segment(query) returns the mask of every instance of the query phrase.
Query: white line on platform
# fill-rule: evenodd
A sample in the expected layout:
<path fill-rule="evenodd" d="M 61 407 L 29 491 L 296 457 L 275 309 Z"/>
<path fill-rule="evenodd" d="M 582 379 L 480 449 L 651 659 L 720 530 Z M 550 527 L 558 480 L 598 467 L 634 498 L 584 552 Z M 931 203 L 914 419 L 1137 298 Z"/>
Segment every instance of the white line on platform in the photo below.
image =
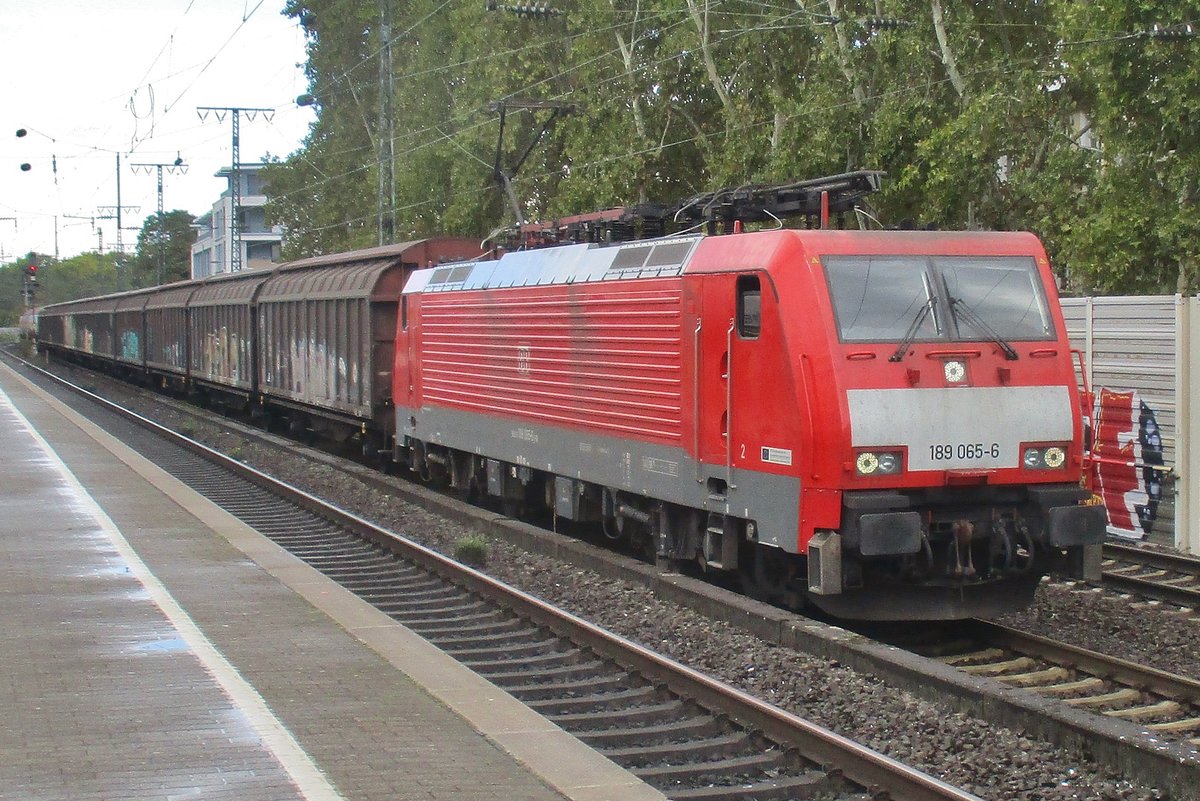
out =
<path fill-rule="evenodd" d="M 220 652 L 140 558 L 115 524 L 48 443 L 16 407 L 6 393 L 0 388 L 0 407 L 11 414 L 36 443 L 78 501 L 81 509 L 90 515 L 109 538 L 130 569 L 227 697 L 245 716 L 268 749 L 287 773 L 303 797 L 309 801 L 344 801 L 343 796 L 336 790 L 282 722 L 277 718 L 259 693 Z"/>

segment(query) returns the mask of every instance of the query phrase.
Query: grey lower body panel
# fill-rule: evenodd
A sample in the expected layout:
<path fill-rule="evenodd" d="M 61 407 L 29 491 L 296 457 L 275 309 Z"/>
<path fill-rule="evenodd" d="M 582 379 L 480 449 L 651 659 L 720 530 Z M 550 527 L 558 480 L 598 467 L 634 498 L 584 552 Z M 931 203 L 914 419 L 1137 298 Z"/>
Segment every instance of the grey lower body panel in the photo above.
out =
<path fill-rule="evenodd" d="M 408 437 L 425 442 L 569 477 L 655 499 L 756 521 L 759 542 L 796 553 L 798 540 L 800 478 L 699 463 L 679 447 L 615 438 L 529 421 L 506 419 L 442 408 L 396 408 L 397 437 Z M 716 500 L 709 496 L 709 478 L 725 482 L 724 499 Z"/>

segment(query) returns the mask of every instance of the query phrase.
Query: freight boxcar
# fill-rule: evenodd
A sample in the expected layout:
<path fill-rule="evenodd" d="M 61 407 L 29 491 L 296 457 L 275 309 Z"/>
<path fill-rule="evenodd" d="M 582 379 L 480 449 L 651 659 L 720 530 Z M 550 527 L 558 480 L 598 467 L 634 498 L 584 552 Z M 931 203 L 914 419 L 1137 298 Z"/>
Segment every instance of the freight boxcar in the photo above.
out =
<path fill-rule="evenodd" d="M 113 362 L 115 357 L 114 313 L 120 294 L 101 297 L 85 299 L 43 307 L 39 315 L 38 326 L 38 336 L 43 348 L 86 364 L 100 365 Z"/>
<path fill-rule="evenodd" d="M 263 285 L 274 273 L 274 268 L 264 268 L 211 276 L 196 287 L 187 304 L 189 381 L 193 392 L 210 402 L 239 409 L 248 408 L 256 399 L 256 369 L 258 354 L 255 309 L 257 295 Z"/>
<path fill-rule="evenodd" d="M 396 360 L 397 455 L 426 477 L 443 476 L 464 492 L 497 496 L 511 513 L 537 506 L 565 519 L 599 521 L 610 535 L 639 542 L 665 560 L 737 575 L 759 596 L 793 606 L 809 602 L 841 616 L 878 619 L 954 618 L 1018 608 L 1029 601 L 1040 576 L 1052 569 L 1078 575 L 1091 570 L 1104 533 L 1103 509 L 1084 505 L 1080 396 L 1049 266 L 1036 237 L 1020 234 L 810 231 L 778 231 L 600 247 L 581 245 L 511 254 L 495 262 L 452 265 L 416 272 L 404 290 Z"/>
<path fill-rule="evenodd" d="M 255 301 L 259 346 L 258 391 L 262 402 L 286 417 L 292 432 L 347 433 L 358 435 L 368 456 L 387 451 L 391 446 L 393 411 L 391 406 L 393 347 L 399 297 L 405 280 L 414 269 L 451 260 L 477 258 L 483 253 L 477 240 L 440 238 L 416 241 L 296 261 L 280 266 L 257 294 Z"/>
<path fill-rule="evenodd" d="M 146 369 L 158 382 L 161 387 L 181 391 L 187 387 L 189 371 L 188 334 L 188 302 L 199 285 L 189 281 L 160 287 L 149 296 L 143 309 L 145 322 L 146 341 L 144 346 Z"/>
<path fill-rule="evenodd" d="M 41 327 L 50 353 L 117 370 L 127 377 L 152 377 L 159 385 L 186 392 L 203 402 L 250 414 L 257 419 L 285 422 L 294 432 L 357 439 L 371 456 L 390 455 L 394 416 L 391 403 L 394 342 L 400 291 L 413 270 L 453 260 L 480 258 L 485 254 L 476 239 L 431 238 L 322 257 L 46 307 Z"/>
<path fill-rule="evenodd" d="M 113 314 L 114 348 L 114 359 L 126 372 L 129 376 L 141 378 L 145 376 L 146 356 L 145 346 L 146 336 L 145 306 L 152 294 L 158 290 L 153 288 L 131 291 L 118 297 L 115 304 Z"/>

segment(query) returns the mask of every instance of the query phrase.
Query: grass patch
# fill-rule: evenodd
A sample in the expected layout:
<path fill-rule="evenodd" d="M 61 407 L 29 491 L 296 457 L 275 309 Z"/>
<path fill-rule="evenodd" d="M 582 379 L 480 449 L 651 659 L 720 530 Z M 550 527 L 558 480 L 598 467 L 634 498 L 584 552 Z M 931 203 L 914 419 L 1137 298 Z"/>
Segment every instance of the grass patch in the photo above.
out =
<path fill-rule="evenodd" d="M 456 560 L 475 567 L 481 567 L 486 564 L 488 553 L 488 541 L 480 535 L 469 535 L 459 539 L 454 545 L 453 553 Z"/>

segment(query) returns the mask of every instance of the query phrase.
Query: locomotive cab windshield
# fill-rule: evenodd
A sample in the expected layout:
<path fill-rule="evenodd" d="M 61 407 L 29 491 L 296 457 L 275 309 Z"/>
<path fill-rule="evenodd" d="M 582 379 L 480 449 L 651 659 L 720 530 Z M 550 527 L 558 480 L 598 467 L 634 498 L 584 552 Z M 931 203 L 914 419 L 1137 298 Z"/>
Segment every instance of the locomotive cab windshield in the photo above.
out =
<path fill-rule="evenodd" d="M 1056 336 L 1036 264 L 1031 257 L 1005 256 L 896 256 L 850 255 L 824 256 L 823 260 L 841 342 L 994 341 L 1008 354 L 1010 341 L 1051 340 Z"/>
<path fill-rule="evenodd" d="M 828 253 L 820 257 L 839 343 L 856 346 L 838 366 L 849 431 L 836 488 L 843 493 L 838 527 L 815 535 L 809 546 L 810 590 L 823 608 L 854 617 L 856 587 L 905 587 L 910 601 L 919 585 L 931 591 L 974 586 L 977 609 L 986 608 L 991 589 L 1007 581 L 1031 593 L 1038 577 L 1049 569 L 1082 576 L 1084 549 L 1103 540 L 1103 511 L 1083 504 L 1090 492 L 1079 483 L 1083 458 L 1076 433 L 1081 415 L 1068 349 L 1047 346 L 1059 340 L 1061 327 L 1052 308 L 1053 287 L 1034 253 L 875 253 Z M 873 360 L 882 355 L 896 367 L 886 367 Z M 950 604 L 948 593 L 930 606 Z"/>

